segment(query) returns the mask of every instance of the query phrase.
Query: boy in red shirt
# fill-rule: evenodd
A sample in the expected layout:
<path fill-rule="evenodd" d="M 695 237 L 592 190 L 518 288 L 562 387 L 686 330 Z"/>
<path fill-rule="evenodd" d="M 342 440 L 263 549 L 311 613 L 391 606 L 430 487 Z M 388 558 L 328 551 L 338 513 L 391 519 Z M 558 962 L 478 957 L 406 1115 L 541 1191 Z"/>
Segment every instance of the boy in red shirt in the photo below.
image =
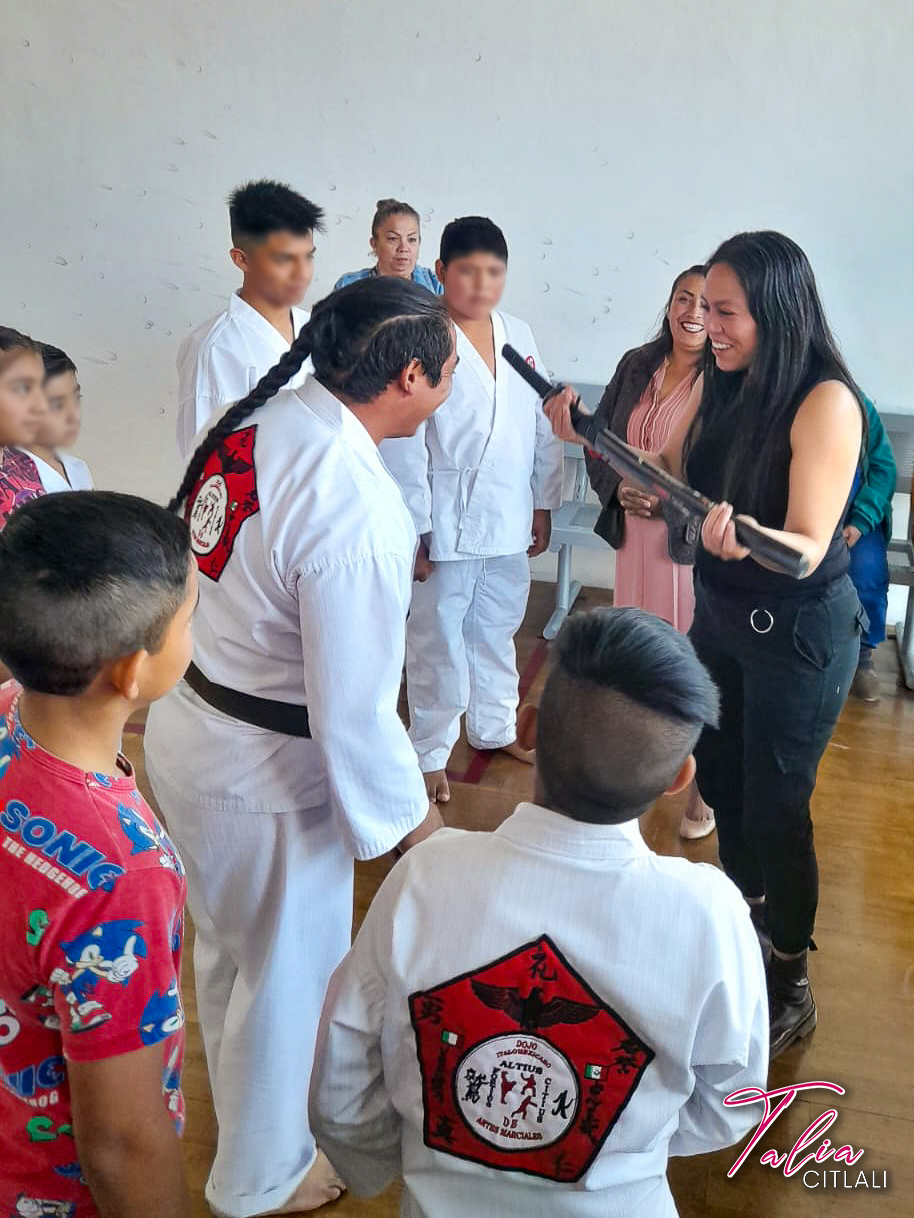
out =
<path fill-rule="evenodd" d="M 187 1218 L 190 1210 L 177 1135 L 184 1115 L 180 1088 L 184 1017 L 178 985 L 185 895 L 184 869 L 170 841 L 137 789 L 134 771 L 119 751 L 124 724 L 135 710 L 164 695 L 182 676 L 192 655 L 191 620 L 196 602 L 196 578 L 184 521 L 152 504 L 127 495 L 81 492 L 37 499 L 19 508 L 0 536 L 0 657 L 17 679 L 0 689 L 0 1215 L 70 1218 Z"/>

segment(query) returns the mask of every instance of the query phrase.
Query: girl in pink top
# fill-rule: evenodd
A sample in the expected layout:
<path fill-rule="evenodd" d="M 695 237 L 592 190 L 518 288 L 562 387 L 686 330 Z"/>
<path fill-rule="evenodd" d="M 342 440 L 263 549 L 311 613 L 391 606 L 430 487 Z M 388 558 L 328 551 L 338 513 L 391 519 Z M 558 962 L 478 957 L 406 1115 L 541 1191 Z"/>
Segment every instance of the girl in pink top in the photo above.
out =
<path fill-rule="evenodd" d="M 696 265 L 681 273 L 674 282 L 659 334 L 650 343 L 624 355 L 597 411 L 612 430 L 631 445 L 648 453 L 661 450 L 685 409 L 700 370 L 706 339 L 702 301 L 704 269 Z M 641 488 L 621 482 L 604 463 L 589 456 L 588 471 L 605 509 L 596 530 L 617 549 L 613 604 L 641 608 L 667 621 L 684 634 L 690 630 L 695 607 L 691 559 L 682 537 L 683 523 L 664 520 L 659 500 Z M 715 827 L 713 812 L 704 804 L 694 785 L 687 810 L 682 819 L 680 832 L 686 839 L 707 836 Z M 671 538 L 680 542 L 676 561 L 670 556 Z"/>
<path fill-rule="evenodd" d="M 624 543 L 617 552 L 614 597 L 614 605 L 639 607 L 666 620 L 682 633 L 688 633 L 694 613 L 694 599 L 692 566 L 674 562 L 669 554 L 667 525 L 659 511 L 659 501 L 624 483 L 619 487 L 619 499 L 626 514 Z M 631 446 L 653 453 L 662 449 L 687 403 L 698 372 L 701 351 L 699 347 L 698 358 L 691 366 L 673 366 L 674 355 L 667 357 L 657 369 L 629 418 L 626 439 Z"/>
<path fill-rule="evenodd" d="M 47 406 L 42 391 L 44 371 L 38 346 L 33 340 L 13 329 L 0 326 L 0 530 L 4 526 L 10 513 L 23 502 L 45 493 L 35 464 L 19 447 L 32 443 Z"/>

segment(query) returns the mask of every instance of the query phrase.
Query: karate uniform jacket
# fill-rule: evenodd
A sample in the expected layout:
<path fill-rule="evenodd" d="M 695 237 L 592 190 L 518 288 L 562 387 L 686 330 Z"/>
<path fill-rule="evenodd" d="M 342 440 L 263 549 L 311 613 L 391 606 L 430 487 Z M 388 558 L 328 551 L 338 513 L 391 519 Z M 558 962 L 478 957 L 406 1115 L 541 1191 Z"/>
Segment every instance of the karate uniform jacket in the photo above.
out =
<path fill-rule="evenodd" d="M 226 311 L 204 323 L 189 334 L 182 343 L 177 357 L 178 395 L 177 443 L 182 456 L 189 457 L 196 434 L 234 403 L 246 396 L 266 372 L 270 370 L 289 349 L 289 345 L 275 327 L 235 292 Z M 291 313 L 296 337 L 310 317 L 309 311 L 293 307 Z M 287 387 L 296 388 L 302 384 L 311 366 L 307 362 Z"/>
<path fill-rule="evenodd" d="M 399 490 L 362 423 L 311 376 L 300 390 L 284 390 L 244 422 L 208 462 L 190 511 L 191 538 L 200 573 L 200 603 L 195 620 L 195 663 L 211 682 L 258 697 L 307 705 L 312 739 L 295 738 L 238 722 L 209 707 L 184 684 L 151 710 L 145 741 L 150 767 L 192 802 L 219 809 L 269 813 L 300 811 L 332 803 L 348 848 L 356 858 L 373 858 L 389 850 L 425 818 L 429 804 L 416 758 L 397 710 L 416 545 L 416 532 Z"/>
<path fill-rule="evenodd" d="M 579 823 L 533 804 L 522 804 L 495 833 L 442 830 L 403 857 L 386 879 L 349 954 L 331 980 L 320 1029 L 311 1092 L 312 1127 L 318 1141 L 354 1194 L 374 1195 L 402 1173 L 405 1183 L 404 1214 L 414 1218 L 496 1215 L 500 1218 L 665 1218 L 676 1213 L 665 1177 L 668 1156 L 709 1152 L 735 1143 L 763 1117 L 761 1105 L 725 1107 L 724 1098 L 742 1087 L 767 1087 L 768 1011 L 762 957 L 745 903 L 734 885 L 715 867 L 656 855 L 643 843 L 636 821 L 612 827 Z"/>
<path fill-rule="evenodd" d="M 62 476 L 55 468 L 34 453 L 27 452 L 38 472 L 46 494 L 94 489 L 94 484 L 89 467 L 85 461 L 69 453 L 58 452 L 57 456 L 66 471 L 66 477 Z"/>
<path fill-rule="evenodd" d="M 402 488 L 420 535 L 431 533 L 430 557 L 434 560 L 508 555 L 525 552 L 531 543 L 532 512 L 536 509 L 556 509 L 562 504 L 564 449 L 545 417 L 539 397 L 501 357 L 501 348 L 508 341 L 540 371 L 544 367 L 529 326 L 512 316 L 497 311 L 492 314 L 496 360 L 495 379 L 469 339 L 456 327 L 458 363 L 450 396 L 418 432 L 407 440 L 384 441 L 383 457 Z"/>

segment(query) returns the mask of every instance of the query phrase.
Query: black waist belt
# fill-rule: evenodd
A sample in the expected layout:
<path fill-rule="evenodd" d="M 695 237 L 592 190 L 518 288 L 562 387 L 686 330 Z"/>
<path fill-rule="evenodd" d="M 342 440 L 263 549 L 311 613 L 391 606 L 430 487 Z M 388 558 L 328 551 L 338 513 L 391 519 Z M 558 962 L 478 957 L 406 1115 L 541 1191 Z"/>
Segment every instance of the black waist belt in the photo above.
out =
<path fill-rule="evenodd" d="M 311 739 L 311 733 L 307 706 L 280 702 L 243 693 L 211 682 L 192 662 L 184 679 L 193 691 L 210 706 L 228 716 L 256 727 L 294 737 Z"/>

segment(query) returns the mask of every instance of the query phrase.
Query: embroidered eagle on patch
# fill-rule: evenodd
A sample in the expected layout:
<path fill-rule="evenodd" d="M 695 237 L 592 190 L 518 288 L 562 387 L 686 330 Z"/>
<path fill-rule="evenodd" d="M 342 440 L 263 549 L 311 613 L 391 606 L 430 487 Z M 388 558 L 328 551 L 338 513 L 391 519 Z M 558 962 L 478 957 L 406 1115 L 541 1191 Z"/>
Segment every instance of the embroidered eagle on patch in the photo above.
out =
<path fill-rule="evenodd" d="M 568 1183 L 580 1180 L 597 1156 L 654 1058 L 654 1051 L 589 985 L 546 935 L 500 958 L 409 997 L 409 1006 L 421 1073 L 425 1144 L 436 1151 L 490 1167 Z"/>
<path fill-rule="evenodd" d="M 547 1002 L 543 1002 L 541 986 L 533 986 L 527 997 L 522 998 L 518 989 L 511 987 L 495 986 L 474 980 L 471 983 L 473 991 L 480 1000 L 492 1009 L 504 1012 L 524 1030 L 531 1032 L 558 1024 L 578 1024 L 594 1018 L 600 1011 L 599 1007 L 578 1002 L 562 997 L 555 997 Z"/>

